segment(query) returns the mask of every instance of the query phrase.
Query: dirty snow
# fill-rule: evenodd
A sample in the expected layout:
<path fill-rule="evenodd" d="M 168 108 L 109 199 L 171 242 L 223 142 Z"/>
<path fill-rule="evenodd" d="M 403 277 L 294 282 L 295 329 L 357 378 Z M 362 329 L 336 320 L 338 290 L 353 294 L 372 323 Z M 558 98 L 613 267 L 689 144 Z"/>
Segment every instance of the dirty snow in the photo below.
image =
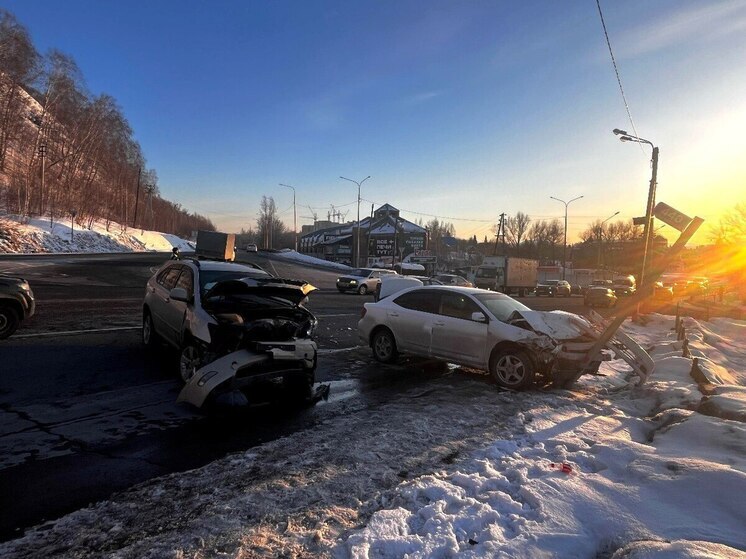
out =
<path fill-rule="evenodd" d="M 114 222 L 107 224 L 103 221 L 94 221 L 90 229 L 80 228 L 77 223 L 73 229 L 69 220 L 50 223 L 49 219 L 31 218 L 26 223 L 13 216 L 0 217 L 0 254 L 7 253 L 98 253 L 147 251 L 170 252 L 174 246 L 183 251 L 193 251 L 193 246 L 189 242 L 174 235 L 141 229 L 125 228 Z"/>
<path fill-rule="evenodd" d="M 388 558 L 401 557 L 539 557 L 581 558 L 746 557 L 746 424 L 722 417 L 735 411 L 737 398 L 721 407 L 713 397 L 743 393 L 746 340 L 739 334 L 746 323 L 732 320 L 686 321 L 690 352 L 720 366 L 723 384 L 697 383 L 691 375 L 692 360 L 682 357 L 682 343 L 675 339 L 672 319 L 651 314 L 645 324 L 626 323 L 626 330 L 648 348 L 656 361 L 656 372 L 644 386 L 635 386 L 627 364 L 618 360 L 602 364 L 602 377 L 584 377 L 573 391 L 500 392 L 477 376 L 453 375 L 430 380 L 394 399 L 223 459 L 202 468 L 150 481 L 95 505 L 28 531 L 23 538 L 0 545 L 2 557 L 320 557 Z M 564 462 L 573 469 L 569 475 L 549 466 Z M 700 408 L 712 402 L 706 415 Z"/>

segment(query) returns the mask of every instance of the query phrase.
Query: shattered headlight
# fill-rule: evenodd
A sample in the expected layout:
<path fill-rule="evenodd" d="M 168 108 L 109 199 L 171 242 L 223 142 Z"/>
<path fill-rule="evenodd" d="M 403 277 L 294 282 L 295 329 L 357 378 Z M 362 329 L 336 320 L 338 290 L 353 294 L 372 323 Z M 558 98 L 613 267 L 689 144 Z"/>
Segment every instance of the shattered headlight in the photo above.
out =
<path fill-rule="evenodd" d="M 303 337 L 312 338 L 316 330 L 318 325 L 318 320 L 314 319 L 308 322 L 304 327 L 301 333 Z"/>

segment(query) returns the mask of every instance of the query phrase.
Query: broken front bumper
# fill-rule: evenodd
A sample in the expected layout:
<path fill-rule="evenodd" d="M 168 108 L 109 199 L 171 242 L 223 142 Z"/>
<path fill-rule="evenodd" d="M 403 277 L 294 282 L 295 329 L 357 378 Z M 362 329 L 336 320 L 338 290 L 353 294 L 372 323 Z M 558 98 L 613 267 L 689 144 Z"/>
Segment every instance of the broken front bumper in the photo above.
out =
<path fill-rule="evenodd" d="M 230 383 L 232 389 L 241 391 L 259 378 L 269 379 L 315 369 L 317 358 L 317 344 L 310 340 L 297 340 L 288 342 L 257 342 L 257 351 L 243 349 L 232 352 L 200 368 L 182 390 L 177 398 L 177 402 L 187 402 L 197 407 L 202 407 L 210 394 L 226 383 Z"/>

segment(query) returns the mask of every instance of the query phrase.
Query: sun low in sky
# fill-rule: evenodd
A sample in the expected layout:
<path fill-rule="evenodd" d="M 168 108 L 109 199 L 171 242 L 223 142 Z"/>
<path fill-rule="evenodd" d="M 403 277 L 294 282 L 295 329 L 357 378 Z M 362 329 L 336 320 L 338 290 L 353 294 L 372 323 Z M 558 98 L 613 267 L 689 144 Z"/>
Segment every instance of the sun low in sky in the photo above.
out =
<path fill-rule="evenodd" d="M 220 229 L 230 231 L 254 225 L 261 195 L 273 196 L 287 224 L 292 228 L 292 192 L 278 183 L 296 186 L 300 224 L 312 222 L 312 212 L 324 219 L 332 204 L 356 215 L 357 188 L 337 177 L 372 178 L 363 185 L 363 214 L 372 204 L 392 203 L 409 219 L 440 217 L 453 222 L 460 237 L 489 235 L 500 213 L 526 212 L 534 219 L 563 218 L 564 207 L 549 196 L 566 200 L 583 195 L 569 207 L 569 241 L 594 221 L 618 212 L 623 220 L 644 214 L 650 171 L 650 147 L 618 142 L 611 129 L 633 130 L 619 88 L 595 2 L 400 1 L 156 2 L 6 1 L 5 5 L 29 30 L 40 51 L 55 47 L 73 56 L 93 93 L 108 92 L 118 100 L 160 181 L 162 195 L 212 218 Z M 636 132 L 660 147 L 658 199 L 714 225 L 720 214 L 746 198 L 746 167 L 741 138 L 746 125 L 746 1 L 599 1 Z M 705 228 L 695 241 L 706 242 Z"/>

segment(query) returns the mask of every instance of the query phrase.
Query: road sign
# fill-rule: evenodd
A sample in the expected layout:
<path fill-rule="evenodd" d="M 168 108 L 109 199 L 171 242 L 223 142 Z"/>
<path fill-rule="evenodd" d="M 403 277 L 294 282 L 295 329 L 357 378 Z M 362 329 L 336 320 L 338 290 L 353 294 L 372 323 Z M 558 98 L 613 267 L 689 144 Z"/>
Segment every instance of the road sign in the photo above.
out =
<path fill-rule="evenodd" d="M 428 264 L 433 264 L 437 263 L 437 256 L 413 256 L 409 259 L 411 263 Z"/>
<path fill-rule="evenodd" d="M 644 216 L 640 217 L 633 217 L 633 225 L 638 226 L 644 226 L 646 222 L 646 218 L 647 217 Z"/>
<path fill-rule="evenodd" d="M 692 220 L 691 218 L 668 205 L 660 201 L 654 208 L 654 216 L 669 225 L 680 231 L 684 231 Z"/>

